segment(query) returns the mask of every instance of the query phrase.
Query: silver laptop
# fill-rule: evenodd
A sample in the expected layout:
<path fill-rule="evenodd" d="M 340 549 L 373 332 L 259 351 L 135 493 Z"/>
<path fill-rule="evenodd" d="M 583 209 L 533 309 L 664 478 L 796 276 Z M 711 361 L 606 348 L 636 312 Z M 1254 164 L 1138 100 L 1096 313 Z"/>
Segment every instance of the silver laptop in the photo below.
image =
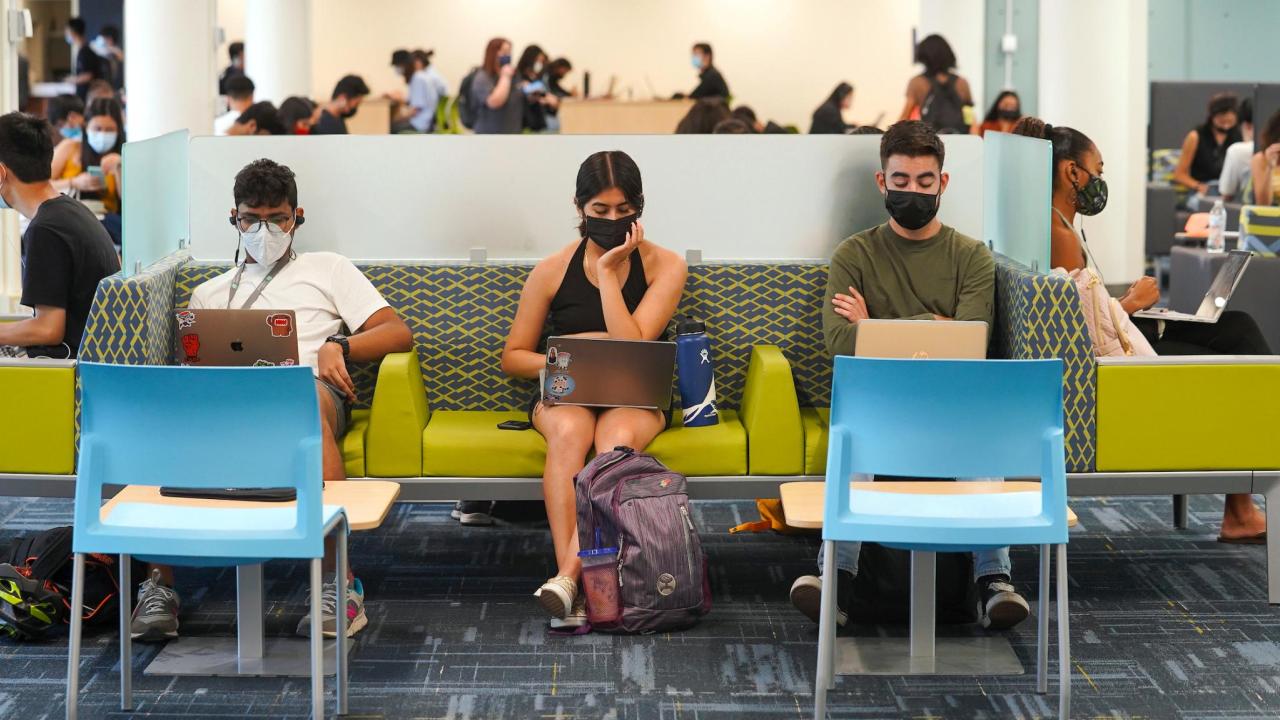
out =
<path fill-rule="evenodd" d="M 594 407 L 629 407 L 664 410 L 670 409 L 674 373 L 676 346 L 673 342 L 616 340 L 567 337 L 550 337 L 547 342 L 546 366 L 541 372 L 541 395 L 545 403 Z"/>
<path fill-rule="evenodd" d="M 1197 310 L 1194 314 L 1171 311 L 1167 308 L 1150 309 L 1137 312 L 1132 316 L 1162 320 L 1207 323 L 1216 323 L 1225 309 L 1231 297 L 1234 293 L 1252 257 L 1249 251 L 1234 250 L 1229 252 L 1227 259 L 1216 275 Z"/>
<path fill-rule="evenodd" d="M 181 365 L 204 366 L 297 366 L 299 359 L 296 316 L 293 310 L 279 310 L 181 309 L 175 311 L 177 330 L 175 348 L 175 363 Z"/>
<path fill-rule="evenodd" d="M 981 321 L 938 321 L 869 319 L 859 322 L 856 335 L 855 356 L 862 357 L 897 359 L 983 359 L 987 358 L 988 324 Z"/>

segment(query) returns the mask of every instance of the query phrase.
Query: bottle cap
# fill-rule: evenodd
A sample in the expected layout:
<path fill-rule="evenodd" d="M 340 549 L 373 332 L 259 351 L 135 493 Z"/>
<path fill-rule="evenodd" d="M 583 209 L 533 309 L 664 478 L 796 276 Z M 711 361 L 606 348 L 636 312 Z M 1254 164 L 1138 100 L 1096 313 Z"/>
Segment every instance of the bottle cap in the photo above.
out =
<path fill-rule="evenodd" d="M 705 333 L 706 329 L 705 322 L 686 316 L 682 316 L 677 322 L 676 330 L 678 335 Z"/>

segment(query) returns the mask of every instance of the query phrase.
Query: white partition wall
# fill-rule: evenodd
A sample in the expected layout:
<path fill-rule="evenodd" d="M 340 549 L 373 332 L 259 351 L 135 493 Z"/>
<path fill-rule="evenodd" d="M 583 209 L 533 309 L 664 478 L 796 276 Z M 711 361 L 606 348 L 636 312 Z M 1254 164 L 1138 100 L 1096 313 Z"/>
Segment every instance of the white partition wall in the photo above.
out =
<path fill-rule="evenodd" d="M 887 218 L 873 176 L 879 165 L 879 136 L 437 136 L 198 137 L 190 145 L 191 250 L 195 259 L 229 260 L 235 251 L 236 233 L 227 222 L 235 173 L 252 159 L 267 157 L 293 168 L 298 177 L 299 201 L 309 220 L 298 234 L 300 250 L 332 250 L 360 260 L 465 259 L 479 247 L 492 259 L 539 259 L 576 238 L 577 215 L 572 203 L 577 168 L 586 157 L 599 150 L 621 149 L 632 155 L 642 171 L 646 203 L 644 218 L 648 238 L 678 251 L 699 250 L 706 259 L 827 259 L 839 241 L 861 229 L 881 223 Z M 946 169 L 953 176 L 939 213 L 943 221 L 974 237 L 983 237 L 983 168 L 981 139 L 948 135 Z"/>

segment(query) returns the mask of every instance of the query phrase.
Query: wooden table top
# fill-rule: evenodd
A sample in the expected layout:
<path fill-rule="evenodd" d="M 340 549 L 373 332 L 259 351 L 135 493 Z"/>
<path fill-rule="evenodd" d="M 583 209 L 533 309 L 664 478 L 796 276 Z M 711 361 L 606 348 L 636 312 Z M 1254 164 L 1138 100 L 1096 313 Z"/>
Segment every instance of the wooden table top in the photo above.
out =
<path fill-rule="evenodd" d="M 379 528 L 400 493 L 400 486 L 397 482 L 382 480 L 351 480 L 327 483 L 324 492 L 324 505 L 340 505 L 345 509 L 351 531 Z M 263 502 L 165 497 L 160 494 L 160 488 L 155 486 L 127 486 L 101 508 L 101 517 L 105 520 L 116 506 L 122 503 L 140 503 L 181 507 L 264 508 L 295 507 L 295 502 Z"/>

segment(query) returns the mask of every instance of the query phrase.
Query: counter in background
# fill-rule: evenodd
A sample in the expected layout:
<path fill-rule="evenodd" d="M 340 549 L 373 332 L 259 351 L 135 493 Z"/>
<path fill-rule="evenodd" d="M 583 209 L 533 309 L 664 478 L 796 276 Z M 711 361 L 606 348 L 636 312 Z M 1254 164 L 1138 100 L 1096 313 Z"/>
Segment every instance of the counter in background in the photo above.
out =
<path fill-rule="evenodd" d="M 565 98 L 560 106 L 559 113 L 562 134 L 671 134 L 695 101 L 687 99 L 677 100 L 627 101 L 605 100 L 578 100 Z"/>

